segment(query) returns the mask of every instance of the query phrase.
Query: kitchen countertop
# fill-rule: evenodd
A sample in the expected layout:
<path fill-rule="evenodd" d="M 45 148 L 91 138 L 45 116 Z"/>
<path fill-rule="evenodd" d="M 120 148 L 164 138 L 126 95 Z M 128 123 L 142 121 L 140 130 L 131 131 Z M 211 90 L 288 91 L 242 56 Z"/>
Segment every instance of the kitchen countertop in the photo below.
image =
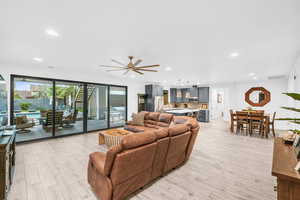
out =
<path fill-rule="evenodd" d="M 196 109 L 182 108 L 177 109 L 179 108 L 174 108 L 176 109 L 165 110 L 165 112 L 170 113 L 182 114 L 186 113 L 197 112 L 201 110 L 202 109 Z"/>

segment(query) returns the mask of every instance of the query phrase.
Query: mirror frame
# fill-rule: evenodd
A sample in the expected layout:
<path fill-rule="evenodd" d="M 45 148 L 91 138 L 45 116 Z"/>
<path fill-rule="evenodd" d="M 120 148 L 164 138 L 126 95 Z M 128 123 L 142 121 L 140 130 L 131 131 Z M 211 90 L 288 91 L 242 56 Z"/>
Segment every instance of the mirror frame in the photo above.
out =
<path fill-rule="evenodd" d="M 254 87 L 250 89 L 245 93 L 245 101 L 252 106 L 257 107 L 262 107 L 267 104 L 271 101 L 271 93 L 269 91 L 262 87 Z M 262 101 L 258 103 L 256 103 L 252 101 L 251 102 L 250 96 L 252 92 L 253 92 L 256 91 L 263 92 L 265 96 L 265 99 Z"/>

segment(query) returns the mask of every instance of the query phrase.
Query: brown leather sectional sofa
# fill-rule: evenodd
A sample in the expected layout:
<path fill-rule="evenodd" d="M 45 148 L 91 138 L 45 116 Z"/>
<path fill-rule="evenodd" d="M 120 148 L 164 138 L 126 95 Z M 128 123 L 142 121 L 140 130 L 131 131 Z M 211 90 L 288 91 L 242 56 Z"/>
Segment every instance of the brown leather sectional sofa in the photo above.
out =
<path fill-rule="evenodd" d="M 199 129 L 199 124 L 195 119 L 188 117 L 173 117 L 173 115 L 156 113 L 148 113 L 145 116 L 145 127 L 130 127 L 140 131 L 128 135 L 123 138 L 120 145 L 110 148 L 107 153 L 97 152 L 90 154 L 90 158 L 88 166 L 88 181 L 97 197 L 102 200 L 121 200 L 125 198 L 129 195 L 138 190 L 152 181 L 184 163 L 189 157 L 192 151 Z"/>

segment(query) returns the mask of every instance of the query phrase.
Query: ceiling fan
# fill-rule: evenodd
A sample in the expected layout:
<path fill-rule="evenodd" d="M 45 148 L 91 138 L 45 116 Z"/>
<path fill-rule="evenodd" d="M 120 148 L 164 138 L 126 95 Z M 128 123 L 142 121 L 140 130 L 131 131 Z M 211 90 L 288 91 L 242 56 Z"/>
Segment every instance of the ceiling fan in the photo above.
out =
<path fill-rule="evenodd" d="M 142 72 L 158 72 L 157 70 L 149 69 L 147 68 L 152 68 L 161 66 L 157 64 L 156 65 L 140 66 L 138 68 L 138 66 L 142 61 L 143 60 L 139 59 L 134 62 L 133 61 L 134 57 L 132 56 L 128 56 L 129 60 L 130 60 L 128 64 L 126 65 L 121 62 L 120 62 L 116 60 L 112 59 L 112 63 L 113 62 L 120 66 L 99 65 L 99 67 L 116 68 L 111 70 L 105 70 L 108 71 L 120 71 L 124 70 L 126 71 L 122 74 L 124 75 L 131 71 L 135 72 L 141 75 L 145 74 Z"/>

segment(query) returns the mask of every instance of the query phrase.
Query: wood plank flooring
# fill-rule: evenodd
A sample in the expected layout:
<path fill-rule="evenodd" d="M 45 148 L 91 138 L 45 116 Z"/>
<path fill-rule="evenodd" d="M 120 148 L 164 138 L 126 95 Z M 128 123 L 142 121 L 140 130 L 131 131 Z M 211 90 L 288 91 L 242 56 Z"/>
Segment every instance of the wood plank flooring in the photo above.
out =
<path fill-rule="evenodd" d="M 189 161 L 185 165 L 162 178 L 133 195 L 130 199 L 135 200 L 276 200 L 276 193 L 272 190 L 276 179 L 271 176 L 273 138 L 265 139 L 231 134 L 227 123 L 220 121 L 215 121 L 208 124 L 201 124 L 200 134 L 198 138 L 192 155 Z M 13 186 L 9 196 L 9 200 L 97 200 L 88 185 L 86 176 L 88 157 L 89 153 L 96 151 L 106 151 L 106 147 L 97 145 L 98 139 L 97 134 L 91 133 L 84 135 L 72 136 L 68 137 L 27 144 L 17 145 L 17 164 L 15 177 Z"/>

